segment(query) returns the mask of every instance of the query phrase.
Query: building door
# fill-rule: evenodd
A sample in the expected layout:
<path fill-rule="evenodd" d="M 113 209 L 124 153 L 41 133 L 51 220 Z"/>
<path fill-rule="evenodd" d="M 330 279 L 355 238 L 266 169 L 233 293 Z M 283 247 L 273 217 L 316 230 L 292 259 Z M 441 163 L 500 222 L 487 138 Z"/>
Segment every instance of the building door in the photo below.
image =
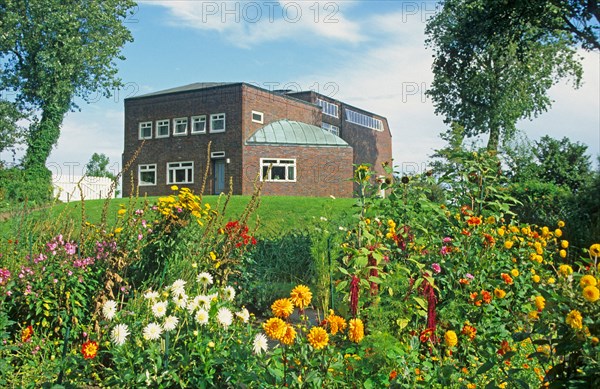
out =
<path fill-rule="evenodd" d="M 226 164 L 224 159 L 214 160 L 214 194 L 219 194 L 225 191 L 225 166 Z"/>

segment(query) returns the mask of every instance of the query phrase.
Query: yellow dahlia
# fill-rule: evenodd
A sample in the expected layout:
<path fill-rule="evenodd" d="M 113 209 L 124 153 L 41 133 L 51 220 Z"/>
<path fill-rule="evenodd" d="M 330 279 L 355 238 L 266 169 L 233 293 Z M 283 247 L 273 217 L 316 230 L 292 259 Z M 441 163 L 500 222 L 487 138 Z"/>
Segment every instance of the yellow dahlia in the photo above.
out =
<path fill-rule="evenodd" d="M 285 334 L 280 338 L 280 340 L 283 344 L 288 345 L 289 345 L 293 344 L 297 334 L 294 328 L 290 324 L 286 324 Z"/>
<path fill-rule="evenodd" d="M 514 242 L 509 240 L 507 240 L 506 242 L 505 240 L 504 247 L 507 249 L 511 249 L 513 246 Z"/>
<path fill-rule="evenodd" d="M 511 270 L 511 274 L 514 278 L 515 277 L 519 276 L 520 273 L 519 273 L 518 269 L 513 269 Z"/>
<path fill-rule="evenodd" d="M 582 317 L 580 312 L 576 310 L 573 310 L 567 315 L 566 319 L 566 323 L 575 329 L 582 329 Z"/>
<path fill-rule="evenodd" d="M 569 242 L 566 240 L 562 240 L 561 242 L 561 246 L 563 249 L 567 249 L 569 246 Z"/>
<path fill-rule="evenodd" d="M 560 238 L 562 235 L 562 230 L 558 229 L 557 228 L 554 232 L 554 235 L 558 238 Z"/>
<path fill-rule="evenodd" d="M 558 227 L 561 228 L 565 226 L 565 222 L 561 220 L 559 220 L 558 223 Z"/>
<path fill-rule="evenodd" d="M 597 243 L 590 246 L 589 251 L 592 256 L 596 257 L 600 256 L 600 244 Z"/>
<path fill-rule="evenodd" d="M 356 343 L 359 343 L 364 337 L 364 325 L 361 319 L 351 319 L 349 322 L 348 336 L 350 340 Z"/>
<path fill-rule="evenodd" d="M 284 321 L 279 318 L 272 318 L 263 323 L 263 328 L 267 335 L 272 339 L 279 340 L 285 336 L 287 331 L 287 325 Z"/>
<path fill-rule="evenodd" d="M 580 282 L 580 286 L 583 288 L 587 287 L 588 286 L 595 286 L 597 285 L 597 281 L 595 277 L 591 275 L 585 275 L 581 278 Z"/>
<path fill-rule="evenodd" d="M 535 298 L 535 302 L 536 308 L 540 311 L 544 309 L 545 307 L 545 298 L 542 296 L 536 296 Z"/>
<path fill-rule="evenodd" d="M 451 347 L 455 346 L 458 342 L 458 340 L 457 336 L 455 332 L 451 330 L 450 330 L 445 333 L 444 338 L 446 346 Z"/>
<path fill-rule="evenodd" d="M 564 265 L 560 265 L 558 271 L 559 275 L 565 276 L 566 277 L 572 274 L 573 273 L 573 269 L 569 265 L 563 264 Z"/>
<path fill-rule="evenodd" d="M 496 288 L 494 291 L 494 295 L 497 296 L 495 297 L 501 299 L 505 297 L 506 296 L 506 292 L 504 290 Z"/>
<path fill-rule="evenodd" d="M 331 335 L 335 335 L 338 331 L 340 332 L 344 331 L 347 326 L 345 319 L 341 317 L 336 315 L 331 310 L 331 314 L 326 319 Z"/>
<path fill-rule="evenodd" d="M 539 275 L 534 275 L 533 274 L 532 279 L 534 283 L 539 283 L 541 279 Z"/>
<path fill-rule="evenodd" d="M 329 338 L 327 332 L 321 327 L 312 327 L 307 337 L 307 338 L 310 343 L 312 347 L 318 350 L 324 348 L 328 344 Z"/>
<path fill-rule="evenodd" d="M 588 302 L 592 302 L 592 303 L 596 301 L 600 298 L 600 291 L 594 286 L 588 286 L 583 289 L 583 296 Z"/>
<path fill-rule="evenodd" d="M 290 296 L 291 300 L 293 304 L 301 309 L 303 309 L 310 304 L 312 298 L 312 294 L 310 290 L 307 286 L 303 285 L 298 285 L 291 291 Z"/>
<path fill-rule="evenodd" d="M 293 313 L 294 307 L 292 301 L 288 298 L 282 298 L 284 299 L 279 299 L 274 302 L 271 306 L 272 311 L 275 317 L 286 318 Z"/>

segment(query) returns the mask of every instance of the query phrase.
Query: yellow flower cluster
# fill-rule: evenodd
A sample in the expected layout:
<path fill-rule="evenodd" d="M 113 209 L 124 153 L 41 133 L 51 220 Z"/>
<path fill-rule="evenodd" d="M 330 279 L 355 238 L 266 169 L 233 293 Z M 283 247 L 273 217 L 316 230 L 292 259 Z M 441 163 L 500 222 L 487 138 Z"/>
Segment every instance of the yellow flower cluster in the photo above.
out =
<path fill-rule="evenodd" d="M 458 342 L 457 334 L 454 331 L 450 330 L 446 332 L 444 336 L 444 339 L 446 346 L 450 347 L 454 347 Z"/>
<path fill-rule="evenodd" d="M 329 337 L 326 331 L 321 327 L 312 327 L 307 337 L 307 338 L 312 347 L 318 350 L 323 348 L 327 345 L 329 341 Z"/>
<path fill-rule="evenodd" d="M 597 287 L 597 281 L 595 277 L 591 275 L 584 275 L 580 281 L 580 285 L 583 289 L 582 293 L 584 298 L 589 302 L 593 303 L 597 301 L 600 297 L 600 291 Z"/>
<path fill-rule="evenodd" d="M 350 319 L 349 324 L 348 335 L 349 339 L 353 342 L 358 343 L 364 338 L 364 325 L 361 319 L 355 318 L 357 319 Z"/>
<path fill-rule="evenodd" d="M 307 286 L 303 285 L 298 285 L 291 291 L 290 296 L 291 302 L 296 306 L 301 309 L 303 309 L 309 305 L 312 299 L 312 294 L 310 290 Z"/>
<path fill-rule="evenodd" d="M 192 191 L 188 188 L 183 188 L 179 189 L 176 185 L 170 188 L 174 191 L 179 191 L 177 195 L 172 195 L 159 198 L 157 207 L 159 212 L 168 220 L 173 221 L 178 220 L 185 216 L 189 215 L 193 216 L 200 225 L 203 225 L 203 219 L 209 218 L 210 204 L 201 205 L 201 197 L 194 195 Z"/>
<path fill-rule="evenodd" d="M 583 318 L 580 312 L 576 310 L 572 310 L 567 316 L 566 319 L 566 323 L 572 327 L 574 329 L 582 329 L 583 326 L 582 323 Z"/>
<path fill-rule="evenodd" d="M 326 320 L 328 326 L 331 334 L 334 335 L 338 333 L 336 332 L 343 332 L 347 326 L 345 319 L 339 316 L 335 315 L 333 310 L 330 310 L 330 313 Z"/>

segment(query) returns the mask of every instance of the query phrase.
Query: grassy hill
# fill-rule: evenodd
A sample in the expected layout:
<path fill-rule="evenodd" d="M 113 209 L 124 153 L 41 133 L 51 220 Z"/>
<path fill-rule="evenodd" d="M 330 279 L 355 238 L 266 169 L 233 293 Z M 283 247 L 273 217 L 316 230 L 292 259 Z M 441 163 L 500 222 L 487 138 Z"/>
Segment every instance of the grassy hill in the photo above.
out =
<path fill-rule="evenodd" d="M 257 236 L 271 236 L 293 230 L 301 229 L 320 217 L 324 217 L 330 220 L 342 220 L 350 217 L 355 199 L 347 198 L 325 198 L 278 196 L 262 196 L 259 208 L 250 218 L 250 227 L 253 228 L 258 223 Z M 88 200 L 83 203 L 83 210 L 81 202 L 59 203 L 40 209 L 33 210 L 25 208 L 16 209 L 4 214 L 3 219 L 0 223 L 0 238 L 7 239 L 24 239 L 31 232 L 45 225 L 56 225 L 56 232 L 61 231 L 60 226 L 76 230 L 83 220 L 95 224 L 100 222 L 106 200 Z M 108 202 L 107 221 L 109 227 L 115 223 L 117 210 L 123 205 L 128 206 L 130 201 L 135 201 L 141 206 L 146 199 L 149 203 L 153 203 L 158 199 L 155 197 L 134 199 L 126 198 L 113 199 Z M 225 219 L 234 220 L 238 218 L 250 200 L 250 196 L 232 196 L 227 206 Z M 226 198 L 219 200 L 219 196 L 203 196 L 203 202 L 208 203 L 214 208 L 220 200 L 222 205 Z"/>

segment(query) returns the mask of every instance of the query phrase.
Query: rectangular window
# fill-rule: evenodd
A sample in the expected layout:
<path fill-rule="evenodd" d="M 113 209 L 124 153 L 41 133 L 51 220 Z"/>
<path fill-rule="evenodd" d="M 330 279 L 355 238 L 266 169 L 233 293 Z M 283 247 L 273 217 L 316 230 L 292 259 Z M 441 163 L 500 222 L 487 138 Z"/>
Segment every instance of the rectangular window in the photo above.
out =
<path fill-rule="evenodd" d="M 178 118 L 174 120 L 174 126 L 173 135 L 187 135 L 188 118 Z"/>
<path fill-rule="evenodd" d="M 339 117 L 338 111 L 338 107 L 337 105 L 321 99 L 317 98 L 317 105 L 318 105 L 322 108 L 322 112 L 327 115 L 337 118 Z"/>
<path fill-rule="evenodd" d="M 261 158 L 261 180 L 265 181 L 294 182 L 296 181 L 296 159 L 265 159 Z"/>
<path fill-rule="evenodd" d="M 191 118 L 191 123 L 192 127 L 191 129 L 191 133 L 194 134 L 206 133 L 206 115 L 203 115 L 199 116 L 195 116 Z"/>
<path fill-rule="evenodd" d="M 225 130 L 225 113 L 222 113 L 218 114 L 212 114 L 210 117 L 210 131 L 211 133 L 224 132 Z"/>
<path fill-rule="evenodd" d="M 145 139 L 151 139 L 152 137 L 152 122 L 143 122 L 139 124 L 139 138 L 140 140 Z"/>
<path fill-rule="evenodd" d="M 339 136 L 339 127 L 330 124 L 325 122 L 322 122 L 322 128 L 331 133 L 337 136 Z"/>
<path fill-rule="evenodd" d="M 156 164 L 146 164 L 144 165 L 138 165 L 138 186 L 149 186 L 156 185 Z"/>
<path fill-rule="evenodd" d="M 370 116 L 348 109 L 346 109 L 346 120 L 351 123 L 352 123 L 375 130 L 379 131 L 383 131 L 383 124 L 382 120 L 374 118 Z"/>
<path fill-rule="evenodd" d="M 254 111 L 252 111 L 252 122 L 258 123 L 262 124 L 264 116 L 262 112 Z"/>
<path fill-rule="evenodd" d="M 189 184 L 193 183 L 193 162 L 174 162 L 170 163 L 167 163 L 167 184 Z"/>
<path fill-rule="evenodd" d="M 168 120 L 158 120 L 156 124 L 156 138 L 161 138 L 170 136 L 169 135 L 169 127 L 170 121 Z"/>

